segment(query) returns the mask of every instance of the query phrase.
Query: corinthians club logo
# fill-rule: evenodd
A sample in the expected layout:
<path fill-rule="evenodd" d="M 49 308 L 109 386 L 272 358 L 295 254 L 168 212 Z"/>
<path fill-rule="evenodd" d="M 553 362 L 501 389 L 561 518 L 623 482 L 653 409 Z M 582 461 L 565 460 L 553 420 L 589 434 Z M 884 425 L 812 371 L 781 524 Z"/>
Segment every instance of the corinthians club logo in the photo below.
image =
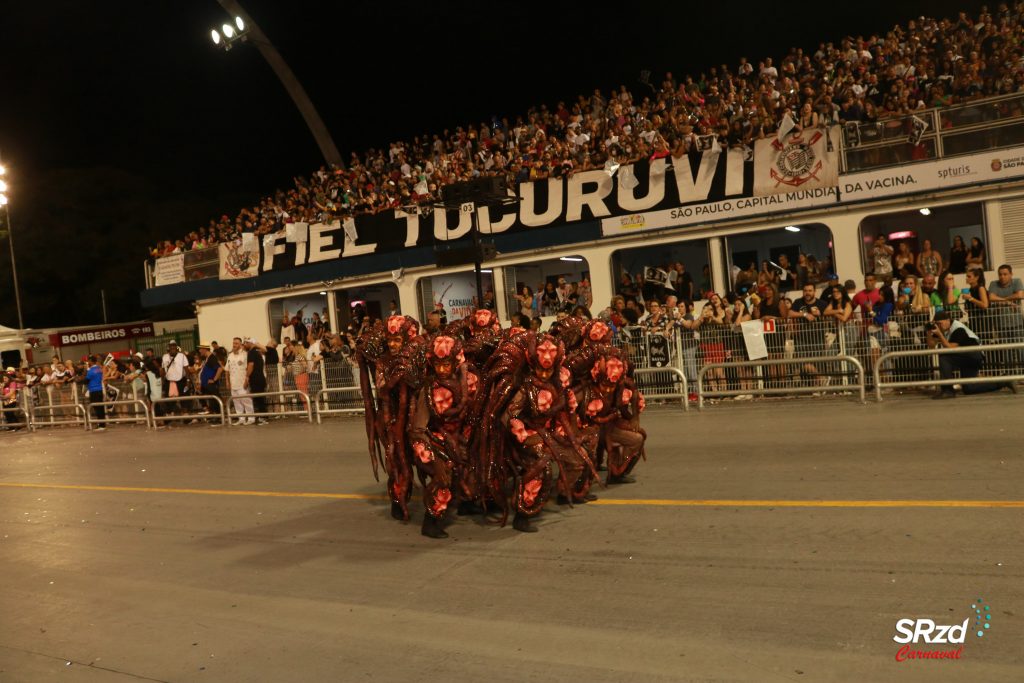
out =
<path fill-rule="evenodd" d="M 250 251 L 244 250 L 240 242 L 227 243 L 227 254 L 223 261 L 224 269 L 226 273 L 233 277 L 246 277 L 250 275 L 250 271 L 255 263 L 256 254 Z"/>
<path fill-rule="evenodd" d="M 810 138 L 804 138 L 802 133 L 791 136 L 783 143 L 777 140 L 772 142 L 772 146 L 777 152 L 776 160 L 770 171 L 771 178 L 776 182 L 776 186 L 783 185 L 796 188 L 811 180 L 821 180 L 818 176 L 823 167 L 823 161 L 817 158 L 813 148 L 823 135 L 821 131 L 814 131 Z"/>

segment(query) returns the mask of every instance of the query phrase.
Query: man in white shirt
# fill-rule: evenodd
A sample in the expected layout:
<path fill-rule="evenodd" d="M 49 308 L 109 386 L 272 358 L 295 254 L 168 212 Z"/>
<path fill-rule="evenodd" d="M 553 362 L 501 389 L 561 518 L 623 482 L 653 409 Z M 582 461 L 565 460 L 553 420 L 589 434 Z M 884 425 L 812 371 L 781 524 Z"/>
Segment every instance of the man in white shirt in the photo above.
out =
<path fill-rule="evenodd" d="M 182 395 L 184 388 L 185 373 L 189 363 L 186 355 L 180 352 L 176 340 L 168 343 L 168 353 L 164 354 L 161 365 L 163 377 L 163 397 L 176 397 Z M 180 408 L 181 404 L 174 404 L 168 412 L 177 412 Z"/>
<path fill-rule="evenodd" d="M 292 322 L 292 319 L 285 310 L 282 321 L 282 325 L 279 336 L 277 338 L 283 341 L 285 339 L 294 339 L 296 336 L 295 328 Z"/>
<path fill-rule="evenodd" d="M 227 372 L 234 410 L 239 416 L 235 424 L 241 425 L 246 424 L 255 424 L 254 410 L 252 399 L 248 397 L 249 392 L 248 379 L 248 352 L 243 348 L 241 338 L 235 337 L 232 341 L 232 350 L 227 357 Z M 251 417 L 244 417 L 247 413 Z"/>

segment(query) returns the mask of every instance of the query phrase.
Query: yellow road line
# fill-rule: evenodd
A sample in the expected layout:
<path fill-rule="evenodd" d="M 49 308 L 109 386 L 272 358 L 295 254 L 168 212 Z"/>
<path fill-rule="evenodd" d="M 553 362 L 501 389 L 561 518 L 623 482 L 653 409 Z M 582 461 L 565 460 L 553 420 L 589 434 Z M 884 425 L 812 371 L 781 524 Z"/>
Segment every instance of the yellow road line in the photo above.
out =
<path fill-rule="evenodd" d="M 1002 500 L 761 500 L 739 499 L 624 499 L 602 498 L 587 505 L 679 507 L 758 507 L 833 508 L 1024 508 L 1024 501 Z M 0 482 L 2 488 L 48 489 L 86 491 L 186 494 L 263 497 L 356 500 L 388 500 L 385 495 L 341 493 L 228 490 L 206 489 L 45 484 Z"/>
<path fill-rule="evenodd" d="M 15 488 L 48 489 L 90 491 L 190 494 L 231 496 L 247 496 L 266 497 L 336 499 L 349 500 L 386 500 L 388 496 L 380 495 L 335 493 L 257 491 L 174 488 L 136 487 L 81 485 L 61 485 L 21 483 L 0 483 L 0 487 Z"/>
<path fill-rule="evenodd" d="M 603 498 L 592 502 L 587 505 L 600 505 L 704 507 L 763 507 L 838 508 L 888 508 L 911 507 L 938 508 L 1024 508 L 1024 501 L 970 500 L 749 500 L 713 499 L 705 500 L 693 499 L 689 500 L 669 499 L 615 499 Z"/>

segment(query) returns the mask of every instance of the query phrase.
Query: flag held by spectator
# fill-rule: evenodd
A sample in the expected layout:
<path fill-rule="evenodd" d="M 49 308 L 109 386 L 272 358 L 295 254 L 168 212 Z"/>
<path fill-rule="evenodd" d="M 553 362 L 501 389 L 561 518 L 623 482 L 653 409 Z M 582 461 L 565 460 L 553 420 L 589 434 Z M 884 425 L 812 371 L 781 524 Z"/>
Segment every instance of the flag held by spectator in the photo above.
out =
<path fill-rule="evenodd" d="M 828 134 L 838 134 L 838 131 L 828 131 L 823 128 L 810 128 L 792 133 L 780 139 L 770 138 L 756 141 L 754 156 L 754 195 L 766 195 L 838 186 L 838 153 L 836 145 L 828 146 Z"/>
<path fill-rule="evenodd" d="M 658 285 L 664 288 L 672 288 L 669 282 L 669 277 L 667 271 L 654 267 L 648 266 L 644 268 L 644 280 L 646 283 L 650 283 Z"/>
<path fill-rule="evenodd" d="M 926 121 L 916 116 L 912 116 L 912 130 L 907 141 L 912 145 L 916 145 L 920 144 L 922 138 L 929 126 Z"/>
<path fill-rule="evenodd" d="M 776 138 L 780 143 L 784 141 L 795 127 L 795 123 L 790 114 L 786 112 L 780 122 Z"/>
<path fill-rule="evenodd" d="M 358 238 L 358 234 L 355 221 L 353 218 L 349 217 L 343 221 L 343 229 L 345 233 L 347 242 L 354 243 Z"/>
<path fill-rule="evenodd" d="M 633 165 L 626 165 L 621 167 L 619 174 L 619 184 L 626 189 L 631 190 L 639 185 L 639 182 L 633 172 Z"/>

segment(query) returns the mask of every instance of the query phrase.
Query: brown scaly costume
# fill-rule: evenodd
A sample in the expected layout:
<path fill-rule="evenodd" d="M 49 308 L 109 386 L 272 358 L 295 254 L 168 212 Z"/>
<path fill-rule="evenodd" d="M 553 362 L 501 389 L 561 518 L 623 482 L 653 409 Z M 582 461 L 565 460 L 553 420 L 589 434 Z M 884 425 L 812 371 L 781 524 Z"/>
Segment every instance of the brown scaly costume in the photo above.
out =
<path fill-rule="evenodd" d="M 634 481 L 630 474 L 639 458 L 644 456 L 646 433 L 639 425 L 639 416 L 645 407 L 643 396 L 632 379 L 627 375 L 628 361 L 621 350 L 606 346 L 597 355 L 589 373 L 589 377 L 575 387 L 574 392 L 577 402 L 576 414 L 584 427 L 592 425 L 599 427 L 600 433 L 594 458 L 599 459 L 602 451 L 607 454 L 608 484 L 627 483 Z"/>
<path fill-rule="evenodd" d="M 365 412 L 365 421 L 371 461 L 375 479 L 379 481 L 379 465 L 383 465 L 387 474 L 387 488 L 391 503 L 391 514 L 395 519 L 409 520 L 408 501 L 412 492 L 412 468 L 407 441 L 407 424 L 411 383 L 416 381 L 415 373 L 410 373 L 408 363 L 403 360 L 403 351 L 407 356 L 410 346 L 418 343 L 419 323 L 409 316 L 392 316 L 384 323 L 378 322 L 357 340 L 356 353 Z M 371 382 L 376 390 L 377 398 L 374 402 Z"/>
<path fill-rule="evenodd" d="M 466 417 L 479 386 L 479 377 L 474 367 L 465 360 L 461 341 L 442 332 L 430 339 L 426 346 L 427 374 L 412 403 L 409 432 L 415 464 L 423 484 L 425 513 L 422 534 L 434 538 L 448 537 L 441 524 L 450 502 L 454 497 L 464 500 L 473 500 L 477 495 L 474 463 L 468 455 L 471 429 Z"/>

